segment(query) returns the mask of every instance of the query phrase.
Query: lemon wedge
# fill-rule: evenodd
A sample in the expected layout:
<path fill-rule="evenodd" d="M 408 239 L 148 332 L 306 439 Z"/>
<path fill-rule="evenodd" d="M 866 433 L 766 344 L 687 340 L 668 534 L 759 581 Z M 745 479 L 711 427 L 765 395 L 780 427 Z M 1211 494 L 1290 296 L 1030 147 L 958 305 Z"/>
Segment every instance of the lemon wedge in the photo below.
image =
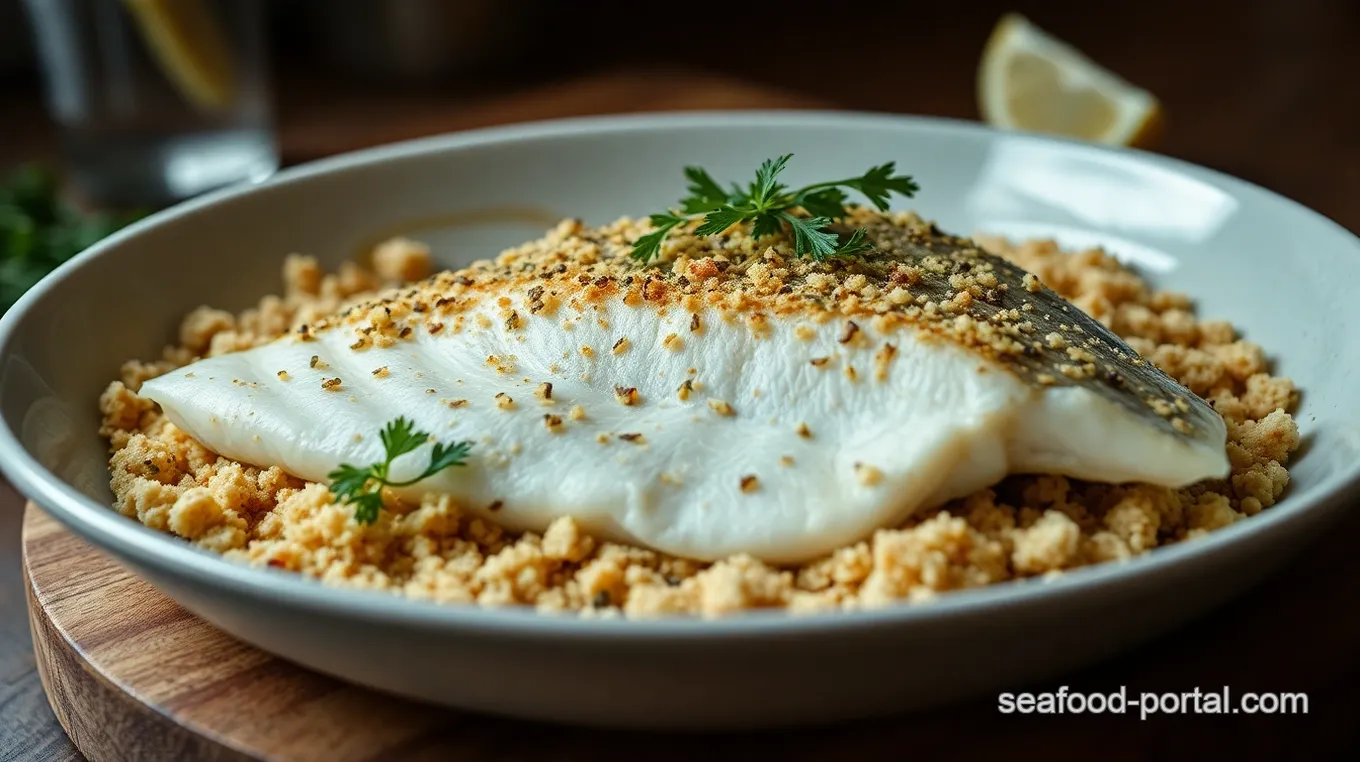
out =
<path fill-rule="evenodd" d="M 182 95 L 196 107 L 206 111 L 220 111 L 232 105 L 236 96 L 236 78 L 229 44 L 223 29 L 205 0 L 124 0 L 124 4 L 131 12 L 154 58 Z"/>
<path fill-rule="evenodd" d="M 980 111 L 985 121 L 997 127 L 1062 135 L 1106 144 L 1146 147 L 1156 140 L 1162 123 L 1161 108 L 1155 97 L 1100 66 L 1070 45 L 1047 34 L 1019 14 L 1008 14 L 999 21 L 985 48 L 979 68 L 977 89 Z"/>

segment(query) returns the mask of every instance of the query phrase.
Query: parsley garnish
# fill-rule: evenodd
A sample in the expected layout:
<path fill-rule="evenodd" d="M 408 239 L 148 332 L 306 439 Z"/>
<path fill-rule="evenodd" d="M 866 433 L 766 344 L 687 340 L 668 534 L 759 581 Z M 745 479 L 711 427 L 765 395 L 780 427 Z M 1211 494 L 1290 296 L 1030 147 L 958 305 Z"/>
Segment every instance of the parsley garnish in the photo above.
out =
<path fill-rule="evenodd" d="M 846 190 L 857 191 L 880 211 L 887 211 L 890 196 L 895 193 L 911 198 L 920 188 L 910 176 L 896 175 L 894 161 L 874 167 L 859 177 L 819 183 L 792 190 L 777 181 L 793 154 L 787 154 L 761 163 L 754 180 L 745 189 L 734 183 L 727 191 L 704 169 L 692 166 L 684 168 L 688 195 L 681 200 L 678 209 L 652 215 L 648 218 L 656 230 L 635 240 L 631 256 L 637 261 L 647 263 L 659 255 L 663 241 L 676 226 L 702 217 L 702 223 L 693 231 L 700 236 L 717 235 L 737 224 L 750 222 L 752 235 L 758 239 L 787 229 L 793 237 L 795 253 L 823 260 L 829 257 L 861 252 L 870 248 L 863 229 L 856 230 L 844 241 L 827 227 L 848 214 Z M 809 216 L 796 215 L 792 210 L 800 206 Z"/>
<path fill-rule="evenodd" d="M 343 463 L 327 476 L 331 481 L 330 490 L 341 502 L 353 505 L 355 518 L 359 523 L 368 524 L 376 520 L 383 505 L 381 490 L 385 487 L 399 487 L 412 485 L 449 467 L 464 465 L 473 443 L 469 441 L 455 442 L 447 445 L 436 442 L 430 454 L 430 461 L 422 473 L 411 479 L 403 481 L 389 480 L 389 471 L 393 462 L 400 456 L 417 449 L 430 440 L 429 433 L 414 430 L 414 424 L 402 416 L 386 424 L 380 435 L 385 453 L 385 461 L 362 468 Z"/>

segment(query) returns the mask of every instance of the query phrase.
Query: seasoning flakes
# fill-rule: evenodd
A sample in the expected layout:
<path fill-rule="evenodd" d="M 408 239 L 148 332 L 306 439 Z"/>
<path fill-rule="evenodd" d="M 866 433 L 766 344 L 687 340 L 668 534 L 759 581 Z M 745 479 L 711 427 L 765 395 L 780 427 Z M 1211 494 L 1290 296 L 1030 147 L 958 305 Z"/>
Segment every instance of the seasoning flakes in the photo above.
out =
<path fill-rule="evenodd" d="M 708 407 L 720 416 L 730 417 L 735 415 L 735 411 L 729 403 L 723 400 L 710 398 L 707 402 Z"/>

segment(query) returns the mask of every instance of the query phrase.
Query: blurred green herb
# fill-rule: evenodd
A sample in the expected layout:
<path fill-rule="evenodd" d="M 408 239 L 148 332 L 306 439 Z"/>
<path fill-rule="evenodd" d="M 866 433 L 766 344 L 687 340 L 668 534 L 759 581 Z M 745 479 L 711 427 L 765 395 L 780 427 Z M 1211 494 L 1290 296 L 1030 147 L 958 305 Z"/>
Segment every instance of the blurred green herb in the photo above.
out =
<path fill-rule="evenodd" d="M 61 199 L 56 177 L 50 170 L 38 165 L 28 165 L 19 168 L 0 181 L 0 314 L 8 309 L 23 293 L 60 264 L 91 245 L 140 217 L 141 213 L 122 214 L 85 212 Z"/>

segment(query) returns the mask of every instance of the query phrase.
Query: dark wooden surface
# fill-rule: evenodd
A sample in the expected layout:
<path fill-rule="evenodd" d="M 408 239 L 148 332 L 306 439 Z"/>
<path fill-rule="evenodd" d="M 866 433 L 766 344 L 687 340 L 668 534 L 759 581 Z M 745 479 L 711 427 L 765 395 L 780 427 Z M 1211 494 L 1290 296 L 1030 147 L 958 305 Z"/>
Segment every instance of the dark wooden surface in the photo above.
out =
<path fill-rule="evenodd" d="M 575 74 L 597 70 L 666 88 L 676 80 L 652 77 L 659 66 L 706 71 L 758 85 L 721 105 L 777 105 L 755 94 L 773 88 L 798 103 L 973 118 L 973 72 L 982 40 L 1000 13 L 1018 7 L 1042 25 L 1161 97 L 1169 118 L 1161 151 L 1241 176 L 1301 201 L 1355 231 L 1360 228 L 1360 3 L 1353 0 L 1155 0 L 1118 4 L 1057 0 L 1024 4 L 865 1 L 815 12 L 784 5 L 763 24 L 746 17 L 706 27 L 691 41 L 629 31 L 639 15 L 619 0 L 622 19 L 583 19 L 578 27 L 561 28 L 512 71 L 415 92 L 313 78 L 306 60 L 283 61 L 278 110 L 285 157 L 292 162 L 389 139 L 544 113 L 516 106 L 521 93 L 568 114 L 610 107 L 602 89 L 571 90 Z M 1299 562 L 1247 596 L 1170 637 L 1070 679 L 1074 688 L 1178 690 L 1229 684 L 1236 690 L 1294 690 L 1312 694 L 1309 718 L 1163 718 L 1140 724 L 1135 718 L 999 718 L 988 702 L 962 706 L 897 726 L 723 739 L 712 746 L 760 756 L 813 748 L 831 758 L 849 754 L 896 759 L 958 756 L 948 733 L 921 733 L 921 727 L 942 727 L 977 740 L 997 757 L 1160 759 L 1175 755 L 1279 758 L 1306 751 L 1321 760 L 1360 750 L 1355 728 L 1360 678 L 1360 568 L 1353 551 L 1360 513 L 1349 518 Z M 44 702 L 33 667 L 19 574 L 18 535 L 21 502 L 0 492 L 0 760 L 58 760 L 76 755 Z M 0 164 L 51 154 L 55 141 L 30 82 L 0 83 Z M 536 748 L 550 758 L 553 739 L 580 738 L 575 732 L 498 722 L 507 736 L 544 740 L 542 747 L 501 739 L 499 757 L 517 758 Z M 687 10 L 666 22 L 672 31 L 699 23 Z M 622 752 L 650 740 L 628 737 L 608 747 Z"/>
<path fill-rule="evenodd" d="M 36 672 L 27 617 L 25 613 L 25 593 L 19 544 L 24 503 L 9 485 L 0 478 L 0 761 L 36 760 L 51 762 L 82 759 L 66 737 L 48 705 Z"/>

